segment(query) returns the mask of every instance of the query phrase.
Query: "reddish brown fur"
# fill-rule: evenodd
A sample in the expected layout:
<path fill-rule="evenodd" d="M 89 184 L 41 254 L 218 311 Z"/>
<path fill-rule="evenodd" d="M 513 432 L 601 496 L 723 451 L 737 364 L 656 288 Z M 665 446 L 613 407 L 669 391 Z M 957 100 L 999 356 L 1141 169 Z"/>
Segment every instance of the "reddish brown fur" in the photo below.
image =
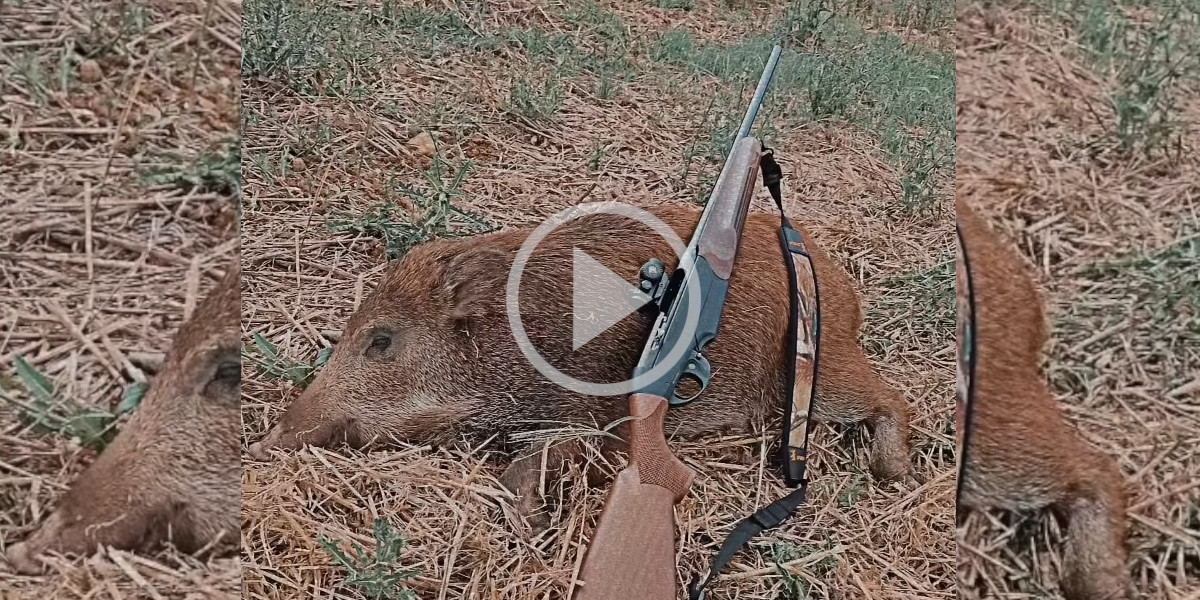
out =
<path fill-rule="evenodd" d="M 104 544 L 126 549 L 148 550 L 168 539 L 183 552 L 193 552 L 216 540 L 215 551 L 225 553 L 236 550 L 240 526 L 240 390 L 231 365 L 239 365 L 240 269 L 235 260 L 224 277 L 178 332 L 162 367 L 141 406 L 115 439 L 60 500 L 57 508 L 26 541 L 8 548 L 7 559 L 17 570 L 34 574 L 44 568 L 38 558 L 45 553 L 85 554 Z M 218 367 L 225 365 L 224 376 L 216 378 Z"/>
<path fill-rule="evenodd" d="M 1113 460 L 1091 448 L 1065 420 L 1037 366 L 1047 335 L 1041 300 L 1015 248 L 1001 241 L 961 199 L 957 200 L 957 214 L 969 262 L 971 281 L 975 297 L 976 356 L 973 428 L 961 502 L 970 507 L 998 507 L 1011 510 L 1034 510 L 1051 507 L 1069 520 L 1062 589 L 1069 600 L 1112 600 L 1126 597 L 1128 584 L 1125 539 L 1125 503 L 1120 472 Z M 966 287 L 960 270 L 957 283 L 961 301 Z"/>
<path fill-rule="evenodd" d="M 531 230 L 521 229 L 456 242 L 440 241 L 418 246 L 388 270 L 383 280 L 352 317 L 329 363 L 262 441 L 251 446 L 251 454 L 264 459 L 267 449 L 329 444 L 343 438 L 357 445 L 376 438 L 442 443 L 466 435 L 474 439 L 532 429 L 550 421 L 604 426 L 627 415 L 627 397 L 589 397 L 565 390 L 538 374 L 517 348 L 505 315 L 504 289 L 514 254 Z M 716 431 L 747 431 L 779 407 L 783 391 L 783 345 L 788 307 L 786 272 L 777 238 L 778 216 L 750 215 L 718 336 L 707 353 L 714 370 L 711 385 L 699 401 L 669 412 L 667 435 L 689 438 Z M 572 247 L 578 247 L 616 273 L 634 278 L 645 260 L 673 256 L 665 242 L 639 224 L 620 216 L 594 215 L 563 225 L 543 240 L 525 268 L 520 295 L 523 324 L 543 356 L 562 371 L 587 381 L 612 382 L 629 379 L 651 322 L 635 313 L 577 350 L 571 351 Z M 911 480 L 908 452 L 908 409 L 901 395 L 878 378 L 856 341 L 861 319 L 858 298 L 847 275 L 813 243 L 823 307 L 817 417 L 846 424 L 866 420 L 874 431 L 871 468 L 878 478 Z M 505 475 L 504 482 L 528 500 L 538 479 L 533 470 L 541 463 L 541 456 L 516 462 Z M 687 240 L 699 219 L 700 210 L 674 207 L 652 210 Z M 396 336 L 387 352 L 366 357 L 377 327 Z M 551 459 L 569 458 L 579 446 L 564 443 Z"/>

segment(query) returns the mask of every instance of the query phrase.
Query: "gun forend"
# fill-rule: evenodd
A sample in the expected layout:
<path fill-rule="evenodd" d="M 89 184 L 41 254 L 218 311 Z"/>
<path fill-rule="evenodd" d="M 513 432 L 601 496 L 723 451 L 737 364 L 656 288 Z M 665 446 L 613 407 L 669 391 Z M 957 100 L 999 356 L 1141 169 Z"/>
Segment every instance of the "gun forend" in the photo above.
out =
<path fill-rule="evenodd" d="M 704 224 L 704 230 L 698 249 L 700 256 L 706 259 L 714 274 L 726 281 L 730 278 L 740 243 L 744 223 L 756 184 L 762 150 L 761 142 L 752 136 L 739 139 L 734 145 L 726 163 L 709 199 L 711 214 Z"/>
<path fill-rule="evenodd" d="M 624 600 L 639 598 L 668 600 L 676 597 L 677 573 L 673 506 L 688 493 L 695 473 L 672 454 L 665 440 L 663 426 L 668 404 L 665 398 L 649 394 L 635 394 L 630 397 L 630 464 L 618 474 L 611 488 L 585 556 L 573 600 Z"/>

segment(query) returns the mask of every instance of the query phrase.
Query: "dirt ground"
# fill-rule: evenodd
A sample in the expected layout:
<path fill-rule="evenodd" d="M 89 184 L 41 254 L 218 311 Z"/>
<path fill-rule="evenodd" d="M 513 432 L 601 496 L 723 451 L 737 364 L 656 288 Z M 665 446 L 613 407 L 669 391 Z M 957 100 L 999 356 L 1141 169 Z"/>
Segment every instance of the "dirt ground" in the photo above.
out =
<path fill-rule="evenodd" d="M 1200 162 L 1195 149 L 1200 146 L 1200 55 L 1195 44 L 1200 18 L 1195 12 L 1171 16 L 1169 3 L 1144 3 L 1086 15 L 1081 8 L 1073 18 L 1035 4 L 959 5 L 957 32 L 957 190 L 1019 247 L 1041 278 L 1052 328 L 1047 371 L 1054 393 L 1088 441 L 1117 460 L 1129 484 L 1130 565 L 1138 599 L 1200 598 L 1200 379 L 1200 321 L 1196 299 L 1200 297 Z M 966 598 L 1062 598 L 1057 588 L 1061 526 L 1052 516 L 993 513 L 970 515 L 961 534 L 960 586 Z M 1121 112 L 1131 98 L 1146 111 Z"/>
<path fill-rule="evenodd" d="M 913 408 L 912 458 L 923 483 L 914 491 L 882 488 L 867 474 L 866 435 L 860 427 L 820 427 L 815 437 L 810 500 L 787 525 L 756 540 L 712 587 L 710 598 L 952 598 L 955 594 L 953 401 L 953 219 L 949 204 L 953 165 L 953 12 L 948 3 L 904 3 L 866 10 L 848 4 L 828 14 L 807 3 L 732 6 L 723 2 L 541 3 L 519 0 L 483 5 L 399 2 L 352 7 L 320 2 L 255 0 L 244 5 L 243 117 L 244 121 L 243 328 L 250 357 L 279 352 L 288 368 L 245 367 L 242 408 L 246 443 L 257 441 L 297 395 L 323 350 L 386 268 L 385 256 L 401 254 L 415 240 L 539 222 L 566 206 L 590 200 L 616 200 L 643 206 L 698 201 L 719 171 L 720 144 L 735 126 L 770 48 L 769 31 L 790 10 L 794 38 L 761 122 L 784 165 L 787 207 L 853 275 L 862 294 L 866 321 L 863 342 L 874 364 Z M 297 450 L 267 463 L 246 458 L 244 474 L 243 598 L 265 599 L 307 597 L 358 598 L 390 584 L 396 597 L 562 598 L 577 569 L 606 490 L 588 486 L 578 467 L 546 488 L 556 506 L 550 530 L 530 540 L 517 536 L 505 516 L 511 511 L 488 450 L 411 447 L 359 452 L 342 448 Z M 674 450 L 700 473 L 692 492 L 677 508 L 682 583 L 707 565 L 720 540 L 750 509 L 786 492 L 765 456 L 779 426 L 774 422 L 759 435 L 672 442 Z M 364 560 L 336 559 L 331 547 L 354 555 L 358 544 Z M 770 211 L 770 200 L 761 193 L 753 210 Z M 371 530 L 377 518 L 389 524 L 381 537 Z M 398 533 L 407 540 L 402 549 L 385 538 Z"/>
<path fill-rule="evenodd" d="M 31 426 L 30 408 L 40 401 L 16 367 L 19 356 L 52 383 L 55 406 L 63 415 L 77 415 L 89 408 L 113 412 L 126 391 L 146 378 L 147 365 L 161 359 L 182 319 L 209 290 L 236 249 L 237 135 L 240 4 L 223 0 L 209 3 L 40 1 L 0 4 L 0 551 L 30 534 L 96 454 L 70 434 L 40 433 Z M 0 598 L 235 598 L 241 577 L 237 558 L 202 561 L 170 550 L 151 557 L 103 549 L 90 558 L 56 560 L 46 576 L 17 576 L 0 559 Z"/>

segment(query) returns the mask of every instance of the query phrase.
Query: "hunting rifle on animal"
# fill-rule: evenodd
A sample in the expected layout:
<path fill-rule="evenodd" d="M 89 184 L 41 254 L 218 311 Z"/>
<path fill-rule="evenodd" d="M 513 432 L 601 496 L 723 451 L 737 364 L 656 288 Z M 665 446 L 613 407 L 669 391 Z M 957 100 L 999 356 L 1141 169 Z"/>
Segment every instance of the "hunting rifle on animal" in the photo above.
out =
<path fill-rule="evenodd" d="M 675 540 L 673 506 L 687 494 L 696 474 L 672 453 L 665 440 L 663 424 L 669 406 L 679 406 L 697 399 L 708 385 L 712 370 L 702 351 L 715 340 L 763 153 L 761 141 L 749 135 L 783 49 L 777 45 L 771 54 L 729 154 L 696 229 L 674 272 L 666 278 L 662 261 L 653 258 L 641 268 L 639 287 L 650 295 L 649 309 L 658 313 L 634 372 L 635 391 L 629 398 L 629 464 L 615 478 L 586 554 L 574 598 L 578 600 L 623 600 L 629 598 L 667 599 L 676 597 Z M 670 365 L 661 376 L 645 378 L 666 361 Z M 671 352 L 679 344 L 687 344 L 687 352 Z M 684 382 L 691 382 L 684 397 L 679 395 Z M 687 314 L 698 306 L 699 316 Z"/>

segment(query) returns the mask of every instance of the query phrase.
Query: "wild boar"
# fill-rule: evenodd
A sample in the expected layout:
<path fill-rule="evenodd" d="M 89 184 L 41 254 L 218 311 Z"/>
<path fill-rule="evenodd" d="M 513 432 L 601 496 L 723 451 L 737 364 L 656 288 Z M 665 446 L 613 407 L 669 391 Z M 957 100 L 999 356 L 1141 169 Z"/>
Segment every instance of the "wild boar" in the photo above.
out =
<path fill-rule="evenodd" d="M 960 502 L 969 507 L 995 507 L 1011 510 L 1040 510 L 1048 507 L 1067 518 L 1068 527 L 1061 586 L 1068 600 L 1112 600 L 1126 597 L 1129 584 L 1125 535 L 1125 500 L 1121 474 L 1114 460 L 1090 447 L 1064 417 L 1039 369 L 1039 357 L 1048 336 L 1040 297 L 1015 248 L 1000 239 L 961 197 L 956 203 L 958 221 L 969 264 L 975 311 L 975 361 L 972 431 Z M 957 281 L 959 305 L 966 299 L 961 260 Z"/>
<path fill-rule="evenodd" d="M 418 246 L 389 267 L 382 280 L 351 317 L 326 366 L 263 439 L 249 447 L 250 455 L 265 460 L 268 449 L 347 442 L 358 447 L 374 440 L 443 443 L 465 438 L 474 442 L 558 423 L 604 426 L 627 416 L 627 397 L 594 397 L 566 390 L 539 374 L 518 348 L 506 316 L 505 289 L 515 254 L 532 230 L 516 229 L 457 241 L 436 241 Z M 690 438 L 715 431 L 745 432 L 779 409 L 784 391 L 784 338 L 789 310 L 787 274 L 778 239 L 778 216 L 752 214 L 748 216 L 718 336 L 706 352 L 713 369 L 710 387 L 695 402 L 670 411 L 666 425 L 668 435 Z M 668 243 L 649 228 L 623 216 L 597 213 L 560 226 L 539 243 L 524 269 L 519 294 L 522 323 L 539 354 L 560 371 L 587 382 L 628 381 L 652 324 L 651 318 L 635 312 L 574 351 L 572 333 L 573 308 L 572 257 L 576 248 L 632 282 L 646 260 L 657 257 L 667 263 L 668 274 L 677 260 Z M 866 421 L 874 432 L 870 466 L 877 479 L 914 484 L 908 453 L 909 409 L 900 393 L 887 385 L 872 368 L 857 341 L 861 320 L 859 300 L 847 274 L 814 243 L 811 247 L 820 287 L 822 313 L 816 418 L 843 423 Z M 513 462 L 501 481 L 521 499 L 516 508 L 527 513 L 531 509 L 543 457 L 538 453 Z M 687 241 L 699 221 L 700 210 L 688 207 L 659 207 L 650 210 Z M 551 453 L 547 463 L 552 470 L 579 450 L 578 445 L 562 444 Z"/>
<path fill-rule="evenodd" d="M 182 325 L 141 406 L 101 455 L 77 478 L 51 515 L 24 541 L 7 548 L 7 561 L 20 572 L 37 573 L 45 568 L 39 558 L 46 553 L 86 554 L 103 545 L 138 551 L 151 550 L 168 540 L 183 552 L 194 552 L 212 543 L 215 553 L 236 552 L 240 528 L 240 267 L 234 260 L 215 289 L 200 303 L 191 318 Z"/>

